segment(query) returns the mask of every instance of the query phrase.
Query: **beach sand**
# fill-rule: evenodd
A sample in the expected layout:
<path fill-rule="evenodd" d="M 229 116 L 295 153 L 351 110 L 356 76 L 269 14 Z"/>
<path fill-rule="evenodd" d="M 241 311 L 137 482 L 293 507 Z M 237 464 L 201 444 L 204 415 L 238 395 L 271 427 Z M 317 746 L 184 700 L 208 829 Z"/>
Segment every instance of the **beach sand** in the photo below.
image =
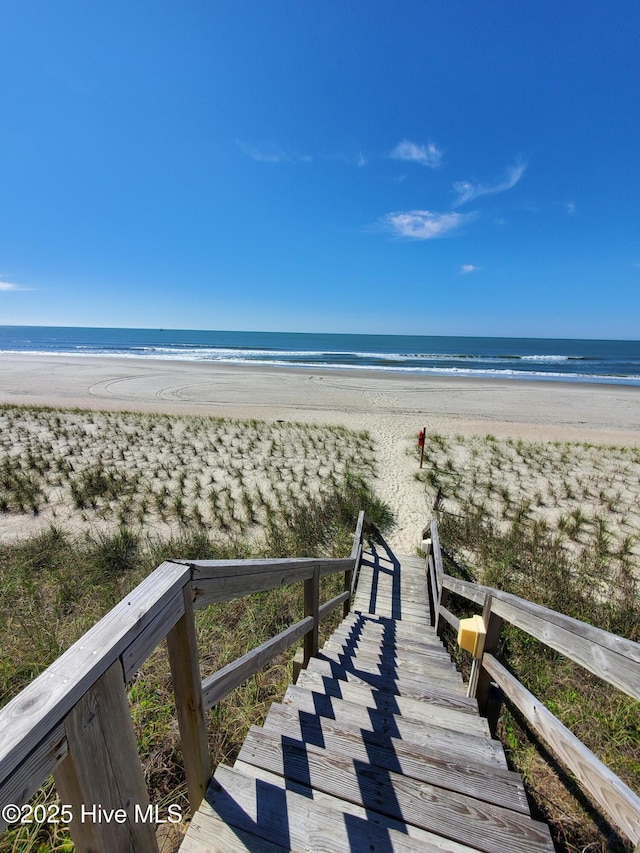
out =
<path fill-rule="evenodd" d="M 416 480 L 416 435 L 419 429 L 448 436 L 494 436 L 540 442 L 565 441 L 631 447 L 640 446 L 640 389 L 626 386 L 387 374 L 372 371 L 299 369 L 139 359 L 0 354 L 0 403 L 100 410 L 152 412 L 337 425 L 369 432 L 375 441 L 377 468 L 375 490 L 391 505 L 398 522 L 390 543 L 402 551 L 412 551 L 431 512 L 424 484 Z"/>

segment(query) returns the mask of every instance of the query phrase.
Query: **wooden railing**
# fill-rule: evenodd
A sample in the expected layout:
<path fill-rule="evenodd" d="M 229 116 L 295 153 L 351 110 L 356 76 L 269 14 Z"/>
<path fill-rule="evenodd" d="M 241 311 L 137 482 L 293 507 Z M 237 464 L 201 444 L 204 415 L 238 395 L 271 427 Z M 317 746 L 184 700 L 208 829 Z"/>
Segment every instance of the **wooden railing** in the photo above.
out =
<path fill-rule="evenodd" d="M 481 607 L 486 636 L 482 657 L 473 661 L 468 694 L 477 698 L 480 714 L 486 715 L 494 730 L 501 700 L 505 698 L 515 706 L 537 735 L 543 739 L 605 813 L 637 845 L 635 853 L 640 853 L 640 797 L 611 771 L 520 682 L 496 657 L 502 628 L 506 622 L 519 628 L 635 699 L 640 699 L 640 644 L 636 643 L 500 590 L 455 578 L 444 573 L 437 523 L 432 520 L 426 543 L 428 580 L 433 600 L 436 630 L 442 636 L 444 624 L 449 624 L 457 633 L 460 619 L 446 607 L 451 594 L 458 596 Z"/>
<path fill-rule="evenodd" d="M 346 615 L 352 595 L 352 581 L 361 557 L 364 514 L 360 512 L 350 557 L 335 559 L 313 558 L 233 561 L 169 560 L 158 568 L 0 711 L 0 813 L 10 819 L 13 811 L 5 806 L 23 807 L 52 773 L 61 803 L 73 817 L 69 828 L 77 849 L 99 853 L 118 853 L 125 850 L 156 851 L 155 824 L 147 819 L 149 803 L 129 709 L 126 684 L 159 643 L 166 637 L 190 808 L 195 812 L 203 798 L 211 776 L 204 712 L 280 653 L 303 637 L 304 645 L 303 665 L 318 651 L 318 623 L 341 604 Z M 304 618 L 284 631 L 202 681 L 195 632 L 194 609 L 298 582 L 304 583 Z M 320 578 L 344 572 L 344 591 L 322 605 L 319 600 Z M 0 822 L 0 833 L 9 821 Z"/>

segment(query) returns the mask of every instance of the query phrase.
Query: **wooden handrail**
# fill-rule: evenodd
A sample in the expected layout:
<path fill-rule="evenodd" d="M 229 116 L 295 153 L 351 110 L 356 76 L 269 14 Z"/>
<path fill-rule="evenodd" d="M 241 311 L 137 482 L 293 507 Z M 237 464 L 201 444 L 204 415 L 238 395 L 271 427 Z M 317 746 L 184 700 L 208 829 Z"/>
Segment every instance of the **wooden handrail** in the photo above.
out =
<path fill-rule="evenodd" d="M 441 632 L 440 618 L 457 630 L 460 620 L 445 605 L 447 596 L 452 593 L 482 607 L 487 635 L 483 656 L 477 663 L 474 674 L 477 686 L 470 694 L 477 697 L 481 713 L 487 712 L 490 681 L 495 682 L 504 694 L 518 709 L 534 730 L 547 742 L 598 804 L 640 849 L 640 797 L 612 772 L 497 660 L 494 654 L 503 623 L 508 623 L 524 631 L 635 699 L 640 699 L 640 644 L 634 642 L 501 590 L 452 577 L 437 569 L 442 566 L 437 524 L 434 519 L 431 523 L 431 540 L 426 560 L 429 582 L 437 597 L 436 624 Z"/>
<path fill-rule="evenodd" d="M 359 514 L 350 557 L 333 559 L 313 558 L 250 560 L 171 560 L 161 565 L 0 711 L 0 808 L 8 804 L 24 805 L 51 774 L 76 814 L 83 802 L 98 803 L 104 808 L 127 808 L 129 817 L 122 830 L 73 822 L 69 828 L 78 847 L 113 851 L 128 850 L 132 839 L 140 849 L 156 850 L 155 841 L 144 828 L 135 828 L 134 804 L 144 807 L 145 788 L 124 687 L 159 643 L 167 636 L 190 806 L 194 811 L 202 800 L 210 774 L 204 711 L 299 639 L 312 637 L 317 648 L 318 623 L 342 603 L 347 613 L 352 596 L 351 581 L 360 560 L 364 522 L 363 512 Z M 202 681 L 195 638 L 194 609 L 295 583 L 304 582 L 309 615 Z M 319 601 L 319 578 L 338 573 L 345 574 L 345 591 L 321 605 Z M 131 794 L 122 802 L 113 802 L 125 790 Z M 114 785 L 109 772 L 119 777 Z M 0 819 L 0 832 L 7 826 Z"/>

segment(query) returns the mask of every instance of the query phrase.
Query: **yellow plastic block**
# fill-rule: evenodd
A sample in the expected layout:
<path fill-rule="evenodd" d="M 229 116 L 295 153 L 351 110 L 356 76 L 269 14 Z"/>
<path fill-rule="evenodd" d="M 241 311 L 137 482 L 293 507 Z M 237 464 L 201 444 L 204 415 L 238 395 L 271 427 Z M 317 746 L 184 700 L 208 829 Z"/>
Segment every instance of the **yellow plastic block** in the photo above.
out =
<path fill-rule="evenodd" d="M 481 615 L 474 615 L 474 616 L 460 620 L 458 635 L 457 641 L 460 647 L 468 652 L 475 658 L 479 658 L 482 656 L 486 634 L 484 622 Z"/>

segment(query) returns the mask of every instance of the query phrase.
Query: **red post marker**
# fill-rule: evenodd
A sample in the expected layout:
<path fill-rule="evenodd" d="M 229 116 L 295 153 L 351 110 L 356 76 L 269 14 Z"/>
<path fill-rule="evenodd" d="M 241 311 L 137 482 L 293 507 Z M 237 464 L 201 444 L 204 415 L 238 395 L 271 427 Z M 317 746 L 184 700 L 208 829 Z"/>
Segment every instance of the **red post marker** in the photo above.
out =
<path fill-rule="evenodd" d="M 420 464 L 419 466 L 421 470 L 423 466 L 424 448 L 426 431 L 426 427 L 418 433 L 418 446 L 421 450 L 420 459 Z"/>

